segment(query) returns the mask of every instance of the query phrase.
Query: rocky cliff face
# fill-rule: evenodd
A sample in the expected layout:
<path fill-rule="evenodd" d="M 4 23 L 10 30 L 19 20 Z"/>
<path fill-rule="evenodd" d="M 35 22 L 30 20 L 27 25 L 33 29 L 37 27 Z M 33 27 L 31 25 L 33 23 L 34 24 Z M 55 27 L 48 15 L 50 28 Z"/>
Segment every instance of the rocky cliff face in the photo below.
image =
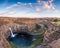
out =
<path fill-rule="evenodd" d="M 43 24 L 45 24 L 49 27 L 48 28 L 44 34 L 44 40 L 43 44 L 37 46 L 36 48 L 60 48 L 60 24 L 57 24 L 57 22 L 53 23 L 51 22 L 53 21 L 44 21 Z M 59 21 L 59 23 L 60 23 L 60 22 Z"/>
<path fill-rule="evenodd" d="M 9 27 L 11 27 L 13 31 L 24 31 L 30 33 L 35 27 L 35 23 L 36 23 L 38 22 L 34 19 L 21 19 L 17 18 L 19 19 L 15 18 L 0 18 L 0 48 L 12 48 L 8 41 L 7 40 L 8 36 L 10 35 L 9 31 Z"/>
<path fill-rule="evenodd" d="M 56 25 L 56 24 L 51 22 L 54 21 L 50 19 L 52 18 L 48 19 L 44 18 L 46 19 L 42 18 L 44 19 L 27 19 L 23 18 L 25 19 L 19 18 L 0 18 L 0 48 L 12 48 L 12 47 L 7 40 L 8 36 L 10 35 L 9 31 L 9 27 L 11 27 L 13 31 L 24 31 L 29 33 L 33 33 L 31 32 L 37 27 L 34 25 L 42 23 L 47 29 L 45 31 L 43 28 L 44 32 L 43 34 L 44 38 L 43 40 L 44 40 L 42 44 L 37 45 L 36 48 L 60 48 L 60 25 Z"/>

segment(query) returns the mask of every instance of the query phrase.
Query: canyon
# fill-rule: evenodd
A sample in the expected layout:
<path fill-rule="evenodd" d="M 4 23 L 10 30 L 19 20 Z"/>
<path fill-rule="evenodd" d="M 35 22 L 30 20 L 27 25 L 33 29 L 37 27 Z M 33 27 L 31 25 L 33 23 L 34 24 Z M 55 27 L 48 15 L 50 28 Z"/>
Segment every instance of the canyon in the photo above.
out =
<path fill-rule="evenodd" d="M 43 41 L 40 45 L 40 43 L 35 46 L 34 47 L 35 48 L 60 48 L 60 21 L 58 22 L 54 22 L 55 19 L 56 19 L 60 20 L 60 18 L 14 18 L 12 17 L 13 18 L 9 17 L 0 17 L 0 48 L 13 48 L 7 39 L 10 35 L 9 28 L 10 26 L 12 28 L 13 32 L 19 32 L 17 33 L 22 32 L 27 32 L 28 34 L 37 35 L 42 35 L 43 37 Z M 30 48 L 34 48 L 32 47 L 30 47 Z M 18 48 L 19 48 L 19 47 L 15 47 Z M 21 48 L 22 47 L 20 47 L 20 48 Z M 29 48 L 29 47 L 28 47 L 28 48 Z"/>

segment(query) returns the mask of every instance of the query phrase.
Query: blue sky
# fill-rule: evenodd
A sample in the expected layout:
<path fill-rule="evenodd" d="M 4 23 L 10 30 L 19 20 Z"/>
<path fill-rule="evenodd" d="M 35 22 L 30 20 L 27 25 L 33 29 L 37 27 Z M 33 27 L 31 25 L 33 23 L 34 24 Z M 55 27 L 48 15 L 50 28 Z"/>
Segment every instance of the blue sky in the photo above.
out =
<path fill-rule="evenodd" d="M 60 15 L 60 0 L 0 0 L 0 16 L 4 16 L 13 17 L 59 17 Z"/>

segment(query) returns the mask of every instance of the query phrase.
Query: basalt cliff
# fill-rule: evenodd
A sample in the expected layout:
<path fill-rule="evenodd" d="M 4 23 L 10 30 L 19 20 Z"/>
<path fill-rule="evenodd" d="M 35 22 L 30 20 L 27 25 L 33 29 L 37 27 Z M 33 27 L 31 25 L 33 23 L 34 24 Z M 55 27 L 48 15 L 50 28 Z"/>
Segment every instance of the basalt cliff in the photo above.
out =
<path fill-rule="evenodd" d="M 30 34 L 37 34 L 37 35 L 39 34 L 40 35 L 42 34 L 43 35 L 43 42 L 41 44 L 38 44 L 35 46 L 35 48 L 60 48 L 60 21 L 57 21 L 60 20 L 59 18 L 56 19 L 56 18 L 35 18 L 34 20 L 33 18 L 8 18 L 8 17 L 0 17 L 0 48 L 13 48 L 6 38 L 7 39 L 10 34 L 9 32 L 9 27 L 11 27 L 14 32 L 21 32 L 21 31 L 26 32 Z M 33 29 L 34 31 L 38 30 L 40 28 L 40 30 L 37 33 L 33 33 Z M 57 20 L 57 19 L 59 19 Z M 39 27 L 39 26 L 41 26 Z M 37 29 L 35 30 L 35 29 Z M 55 21 L 56 21 L 56 22 Z M 40 27 L 41 27 L 41 28 Z M 39 33 L 40 33 L 40 34 Z M 20 48 L 21 48 L 21 47 Z M 32 48 L 32 47 L 31 47 Z"/>

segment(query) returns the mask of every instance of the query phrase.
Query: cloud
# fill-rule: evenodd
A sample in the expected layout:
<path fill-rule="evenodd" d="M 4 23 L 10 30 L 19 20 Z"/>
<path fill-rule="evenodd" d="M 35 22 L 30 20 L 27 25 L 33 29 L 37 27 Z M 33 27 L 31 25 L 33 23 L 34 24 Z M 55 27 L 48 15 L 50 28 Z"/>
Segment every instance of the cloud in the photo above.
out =
<path fill-rule="evenodd" d="M 38 7 L 36 7 L 35 10 L 36 12 L 40 12 L 40 8 Z"/>
<path fill-rule="evenodd" d="M 11 5 L 7 7 L 6 7 L 4 11 L 0 12 L 0 15 L 7 14 L 10 12 L 13 12 L 11 10 L 15 8 L 16 7 L 18 7 L 22 4 L 19 2 L 16 3 Z"/>
<path fill-rule="evenodd" d="M 43 5 L 44 8 L 48 10 L 52 10 L 56 8 L 53 6 L 54 5 L 48 2 L 44 2 Z"/>
<path fill-rule="evenodd" d="M 50 5 L 49 7 L 48 2 L 43 2 L 43 8 L 45 8 L 50 9 Z"/>
<path fill-rule="evenodd" d="M 42 2 L 40 1 L 42 0 L 37 0 L 38 3 Z"/>
<path fill-rule="evenodd" d="M 33 7 L 32 3 L 28 3 L 30 7 Z"/>
<path fill-rule="evenodd" d="M 15 15 L 13 14 L 18 15 L 19 15 L 19 14 L 24 15 L 22 11 L 25 11 L 24 12 L 28 11 L 28 12 L 33 14 L 36 13 L 46 12 L 47 10 L 51 12 L 51 11 L 54 12 L 58 12 L 58 10 L 56 10 L 54 5 L 55 5 L 53 1 L 55 0 L 37 0 L 37 3 L 24 3 L 18 2 L 7 7 L 6 7 L 4 11 L 0 13 L 0 15 Z M 23 8 L 21 7 L 25 8 L 21 10 L 22 9 L 18 9 L 20 10 L 14 8 L 18 7 L 17 8 Z M 18 11 L 17 12 L 13 10 L 13 9 L 17 10 Z M 22 14 L 20 13 L 22 12 Z M 25 9 L 26 10 L 24 10 L 24 9 Z M 29 12 L 29 11 L 30 11 L 31 12 Z M 33 11 L 33 12 L 32 13 L 32 11 Z M 28 13 L 27 12 L 27 14 L 28 14 Z"/>
<path fill-rule="evenodd" d="M 41 9 L 39 10 L 46 12 L 44 11 L 49 11 L 52 12 L 50 11 L 54 12 L 55 10 L 55 13 L 57 9 L 54 7 L 57 5 L 54 4 L 54 0 L 37 0 L 37 4 L 39 4 L 37 6 Z"/>
<path fill-rule="evenodd" d="M 32 3 L 27 3 L 29 4 L 25 3 L 18 2 L 16 3 L 11 5 L 7 7 L 6 7 L 4 11 L 0 12 L 0 15 L 4 14 L 8 13 L 7 14 L 11 12 L 13 12 L 11 11 L 17 7 L 18 8 L 23 8 L 21 7 L 25 8 L 23 10 L 27 8 L 26 6 L 34 7 L 32 5 Z M 20 11 L 21 13 L 21 10 L 16 9 L 18 10 L 18 13 Z M 16 11 L 16 13 L 17 13 L 17 12 Z"/>
<path fill-rule="evenodd" d="M 17 3 L 7 7 L 6 9 L 10 9 L 20 6 L 21 4 L 22 3 L 18 2 Z"/>
<path fill-rule="evenodd" d="M 33 4 L 35 3 L 25 3 L 18 2 L 7 7 L 6 6 L 6 10 L 10 10 L 16 7 L 25 6 L 30 6 L 30 7 L 35 9 L 38 10 L 39 10 L 39 8 L 42 10 L 44 9 L 51 10 L 55 10 L 54 3 L 53 5 L 53 0 L 46 0 L 48 1 L 42 0 L 37 0 L 37 4 L 36 2 L 37 5 L 34 5 L 39 7 L 35 7 L 34 6 Z M 41 9 L 40 7 L 41 6 Z M 31 8 L 31 10 L 32 10 L 32 9 Z"/>
<path fill-rule="evenodd" d="M 51 3 L 55 0 L 47 0 Z"/>
<path fill-rule="evenodd" d="M 42 4 L 43 8 L 46 9 L 55 9 L 53 4 L 53 0 L 46 0 L 48 1 L 41 0 L 37 0 L 38 3 Z"/>

